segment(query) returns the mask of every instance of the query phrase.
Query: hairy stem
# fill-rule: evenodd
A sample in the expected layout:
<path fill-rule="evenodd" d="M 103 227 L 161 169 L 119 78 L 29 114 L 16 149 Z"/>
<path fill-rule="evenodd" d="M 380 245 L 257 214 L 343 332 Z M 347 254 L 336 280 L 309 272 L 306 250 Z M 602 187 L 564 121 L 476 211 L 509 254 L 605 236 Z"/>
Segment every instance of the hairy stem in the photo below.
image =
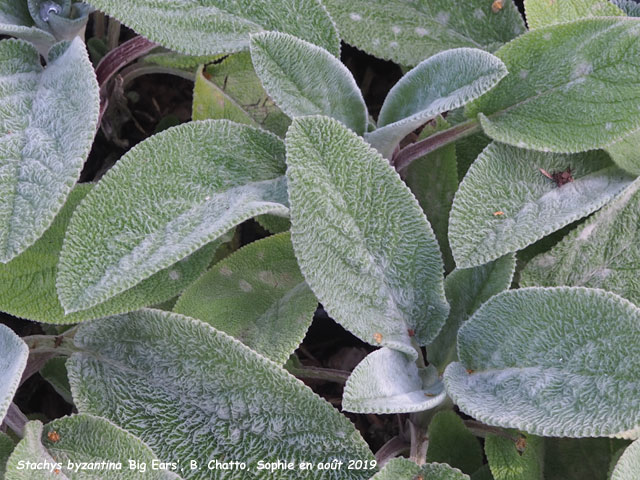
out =
<path fill-rule="evenodd" d="M 16 404 L 12 402 L 9 407 L 6 415 L 3 421 L 3 425 L 4 425 L 13 431 L 19 438 L 23 438 L 23 433 L 24 427 L 28 421 L 27 417 L 25 416 Z"/>

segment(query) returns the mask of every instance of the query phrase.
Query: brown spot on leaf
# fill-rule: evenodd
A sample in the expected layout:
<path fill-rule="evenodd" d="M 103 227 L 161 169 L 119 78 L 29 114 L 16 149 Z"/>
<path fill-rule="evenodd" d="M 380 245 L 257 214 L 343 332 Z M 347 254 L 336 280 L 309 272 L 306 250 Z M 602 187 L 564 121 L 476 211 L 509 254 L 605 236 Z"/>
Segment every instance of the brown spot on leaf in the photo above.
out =
<path fill-rule="evenodd" d="M 525 450 L 527 445 L 527 441 L 525 436 L 520 436 L 516 441 L 515 445 L 517 450 L 521 455 Z"/>
<path fill-rule="evenodd" d="M 543 169 L 539 168 L 540 171 L 543 175 L 556 183 L 557 187 L 561 187 L 566 184 L 574 181 L 572 174 L 571 167 L 567 167 L 567 170 L 551 173 L 550 173 Z"/>
<path fill-rule="evenodd" d="M 492 6 L 491 7 L 493 12 L 496 13 L 500 11 L 504 6 L 504 0 L 495 0 L 492 4 Z"/>
<path fill-rule="evenodd" d="M 492 214 L 495 216 L 504 216 L 504 212 L 502 211 L 497 211 Z"/>
<path fill-rule="evenodd" d="M 47 433 L 47 437 L 51 442 L 56 443 L 61 440 L 59 439 L 61 438 L 58 432 L 54 430 L 51 431 Z"/>
<path fill-rule="evenodd" d="M 373 337 L 375 341 L 379 344 L 381 344 L 383 339 L 383 335 L 380 333 L 374 333 Z"/>

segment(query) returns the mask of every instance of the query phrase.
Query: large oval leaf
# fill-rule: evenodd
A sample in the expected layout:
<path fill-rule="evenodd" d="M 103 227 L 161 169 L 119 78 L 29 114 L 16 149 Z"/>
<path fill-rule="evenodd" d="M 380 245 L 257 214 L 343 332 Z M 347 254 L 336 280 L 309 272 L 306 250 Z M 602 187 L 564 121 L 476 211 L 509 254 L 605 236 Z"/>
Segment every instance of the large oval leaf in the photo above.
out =
<path fill-rule="evenodd" d="M 90 0 L 92 5 L 117 19 L 149 39 L 173 50 L 194 55 L 207 55 L 219 53 L 229 53 L 247 49 L 249 45 L 249 34 L 265 30 L 283 31 L 323 47 L 335 55 L 339 54 L 339 39 L 332 20 L 319 0 L 202 0 L 195 2 L 160 2 L 153 0 Z"/>
<path fill-rule="evenodd" d="M 431 463 L 420 466 L 408 459 L 404 458 L 394 458 L 388 462 L 381 471 L 371 478 L 371 480 L 415 480 L 421 478 L 424 480 L 469 480 L 469 476 L 464 474 L 460 471 L 445 464 Z"/>
<path fill-rule="evenodd" d="M 581 226 L 567 235 L 564 239 L 549 251 L 536 257 L 528 263 L 521 277 L 521 284 L 529 286 L 551 286 L 562 285 L 600 288 L 614 292 L 640 306 L 640 284 L 638 274 L 640 262 L 640 225 L 638 221 L 640 214 L 640 180 L 636 180 L 620 197 L 588 220 Z"/>
<path fill-rule="evenodd" d="M 633 177 L 616 167 L 604 152 L 597 151 L 571 155 L 547 153 L 525 150 L 503 144 L 494 143 L 487 147 L 470 168 L 455 196 L 450 218 L 449 232 L 452 251 L 458 267 L 463 268 L 480 265 L 527 246 L 570 223 L 593 212 L 607 203 L 632 182 Z M 569 172 L 574 180 L 561 186 L 544 175 L 540 169 L 551 175 L 560 172 Z"/>
<path fill-rule="evenodd" d="M 58 299 L 55 281 L 59 257 L 63 242 L 64 235 L 73 211 L 90 190 L 91 184 L 82 184 L 76 186 L 69 196 L 65 205 L 56 218 L 51 226 L 40 239 L 21 254 L 6 264 L 0 266 L 0 310 L 22 318 L 48 323 L 67 324 L 135 310 L 160 303 L 176 296 L 188 285 L 199 277 L 207 268 L 214 254 L 217 244 L 213 242 L 203 247 L 188 257 L 156 273 L 135 286 L 90 309 L 66 315 Z"/>
<path fill-rule="evenodd" d="M 521 36 L 500 49 L 496 54 L 506 64 L 509 74 L 496 88 L 471 104 L 467 114 L 474 115 L 480 113 L 480 120 L 486 134 L 498 141 L 529 149 L 558 152 L 578 152 L 602 147 L 617 141 L 640 127 L 640 97 L 636 96 L 640 85 L 640 65 L 636 60 L 640 52 L 640 20 L 625 17 L 587 19 L 538 29 Z"/>
<path fill-rule="evenodd" d="M 302 271 L 309 285 L 329 313 L 342 325 L 367 342 L 400 350 L 416 357 L 410 332 L 421 346 L 433 339 L 446 319 L 449 307 L 444 297 L 442 260 L 435 237 L 415 198 L 387 162 L 360 138 L 336 121 L 325 117 L 308 117 L 295 119 L 287 135 L 287 174 L 292 213 L 292 241 Z"/>
<path fill-rule="evenodd" d="M 70 222 L 60 257 L 57 286 L 60 302 L 67 313 L 90 308 L 134 286 L 155 273 L 170 266 L 223 234 L 244 220 L 263 213 L 288 214 L 283 142 L 273 135 L 258 129 L 225 121 L 204 121 L 181 125 L 158 134 L 135 146 L 102 179 L 76 210 Z"/>
<path fill-rule="evenodd" d="M 492 2 L 485 0 L 419 0 L 415 1 L 399 0 L 323 0 L 337 24 L 340 32 L 345 41 L 378 57 L 391 60 L 402 65 L 412 66 L 441 51 L 459 47 L 474 47 L 492 51 L 525 31 L 524 23 L 512 0 L 504 0 L 500 9 L 492 8 Z"/>
<path fill-rule="evenodd" d="M 211 460 L 246 462 L 246 470 L 208 470 L 207 479 L 263 479 L 266 472 L 257 470 L 259 461 L 313 462 L 339 460 L 372 460 L 373 456 L 360 435 L 348 419 L 276 364 L 257 354 L 236 340 L 202 322 L 184 316 L 153 310 L 141 311 L 81 325 L 74 339 L 81 352 L 73 354 L 67 364 L 73 396 L 79 411 L 104 416 L 144 440 L 162 460 L 189 465 L 193 459 L 203 470 Z M 366 479 L 372 474 L 366 470 L 311 471 L 305 478 L 320 479 Z M 300 479 L 300 470 L 278 470 L 278 479 Z M 185 478 L 202 478 L 202 472 L 186 470 L 182 473 Z"/>
<path fill-rule="evenodd" d="M 29 352 L 27 345 L 8 327 L 0 323 L 0 422 L 5 416 L 12 401 L 20 382 L 21 377 L 26 365 Z"/>
<path fill-rule="evenodd" d="M 29 422 L 25 427 L 24 437 L 16 447 L 7 464 L 6 480 L 47 479 L 63 479 L 86 480 L 101 478 L 124 480 L 180 480 L 178 475 L 165 469 L 147 445 L 129 433 L 117 427 L 106 419 L 85 415 L 75 415 L 54 420 L 43 427 L 40 421 Z M 24 468 L 27 463 L 44 467 L 40 469 Z"/>
<path fill-rule="evenodd" d="M 268 94 L 285 113 L 291 117 L 320 114 L 336 118 L 361 136 L 367 127 L 368 112 L 363 97 L 350 71 L 336 58 L 324 49 L 286 34 L 275 32 L 252 35 L 251 40 L 251 56 L 255 70 Z"/>
<path fill-rule="evenodd" d="M 9 40 L 0 42 L 0 75 L 3 79 L 0 94 L 0 262 L 7 262 L 36 241 L 50 225 L 76 181 L 93 141 L 97 123 L 99 101 L 97 81 L 83 42 L 78 38 L 69 44 L 59 44 L 50 52 L 48 67 L 42 68 L 38 51 L 25 41 Z"/>
<path fill-rule="evenodd" d="M 640 440 L 636 440 L 626 449 L 616 464 L 616 465 L 611 476 L 611 480 L 634 480 L 640 471 Z"/>
<path fill-rule="evenodd" d="M 623 16 L 624 12 L 622 10 L 606 0 L 564 0 L 560 1 L 538 0 L 525 0 L 524 4 L 526 12 L 527 22 L 530 29 L 534 29 L 555 24 L 591 17 L 616 16 Z"/>
<path fill-rule="evenodd" d="M 445 383 L 449 394 L 462 411 L 487 424 L 517 429 L 538 435 L 579 437 L 619 435 L 640 425 L 640 398 L 637 394 L 640 388 L 640 357 L 637 353 L 640 336 L 640 309 L 615 294 L 598 290 L 562 287 L 558 288 L 530 288 L 501 293 L 487 302 L 460 329 L 458 337 L 458 351 L 461 363 L 452 363 L 445 371 Z"/>
<path fill-rule="evenodd" d="M 218 263 L 185 291 L 176 304 L 174 311 L 204 321 L 238 339 L 257 352 L 283 365 L 302 341 L 311 322 L 317 305 L 317 300 L 307 285 L 299 269 L 290 240 L 290 235 L 286 233 L 269 237 L 246 246 Z"/>
<path fill-rule="evenodd" d="M 404 137 L 437 115 L 460 107 L 491 89 L 508 73 L 501 60 L 491 54 L 478 49 L 460 48 L 439 53 L 425 60 L 409 72 L 391 89 L 382 106 L 377 124 L 378 128 L 366 136 L 368 142 L 381 152 L 386 158 L 390 158 L 395 148 Z"/>

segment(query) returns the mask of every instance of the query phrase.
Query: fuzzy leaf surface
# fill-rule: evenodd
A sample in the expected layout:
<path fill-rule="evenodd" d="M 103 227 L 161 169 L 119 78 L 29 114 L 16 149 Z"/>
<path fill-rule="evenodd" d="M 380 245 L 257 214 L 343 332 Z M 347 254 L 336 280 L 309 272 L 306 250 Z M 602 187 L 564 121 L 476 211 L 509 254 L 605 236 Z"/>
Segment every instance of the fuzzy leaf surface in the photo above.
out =
<path fill-rule="evenodd" d="M 483 466 L 483 452 L 479 441 L 470 430 L 466 428 L 460 416 L 451 410 L 445 410 L 437 413 L 429 424 L 427 435 L 429 439 L 426 461 L 430 462 L 444 463 L 459 469 L 464 473 L 472 474 Z"/>
<path fill-rule="evenodd" d="M 381 152 L 384 157 L 389 159 L 395 148 L 404 137 L 441 113 L 458 108 L 488 91 L 507 75 L 507 71 L 502 61 L 493 55 L 478 49 L 460 48 L 439 53 L 425 60 L 405 75 L 400 80 L 390 91 L 383 103 L 377 123 L 378 128 L 366 136 L 368 142 Z"/>
<path fill-rule="evenodd" d="M 236 338 L 252 349 L 277 363 L 284 364 L 302 341 L 310 325 L 318 302 L 300 272 L 292 247 L 289 234 L 285 233 L 254 242 L 237 251 L 217 264 L 188 288 L 182 295 L 174 308 L 175 312 L 205 321 L 214 327 Z"/>
<path fill-rule="evenodd" d="M 0 421 L 4 418 L 12 401 L 18 387 L 29 353 L 28 347 L 21 338 L 16 335 L 11 329 L 3 324 L 0 324 Z"/>
<path fill-rule="evenodd" d="M 414 359 L 399 351 L 386 348 L 382 348 L 371 353 L 355 367 L 344 388 L 342 407 L 346 411 L 357 413 L 369 413 L 382 414 L 419 412 L 434 408 L 445 400 L 446 394 L 442 381 L 438 377 L 438 372 L 434 367 L 418 368 Z"/>
<path fill-rule="evenodd" d="M 640 128 L 640 97 L 636 95 L 640 84 L 640 20 L 626 17 L 587 18 L 586 19 L 541 28 L 528 32 L 498 50 L 496 54 L 505 64 L 509 72 L 497 88 L 470 104 L 466 114 L 473 116 L 478 115 L 485 133 L 496 141 L 534 150 L 558 152 L 578 152 L 604 147 L 622 138 Z"/>
<path fill-rule="evenodd" d="M 638 473 L 640 470 L 640 440 L 635 440 L 630 446 L 626 448 L 616 465 L 611 476 L 611 480 L 632 480 L 637 477 Z"/>
<path fill-rule="evenodd" d="M 505 437 L 491 434 L 485 438 L 485 451 L 494 480 L 546 480 L 543 474 L 544 466 L 544 439 L 530 435 L 521 435 L 514 431 L 513 435 L 523 444 L 524 451 L 520 451 L 514 441 Z"/>
<path fill-rule="evenodd" d="M 604 152 L 596 151 L 570 155 L 548 153 L 525 150 L 499 143 L 494 143 L 487 147 L 470 168 L 455 196 L 450 218 L 449 231 L 452 251 L 458 267 L 465 268 L 480 265 L 525 247 L 568 224 L 585 216 L 600 208 L 611 200 L 633 181 L 633 177 L 615 166 Z M 542 174 L 540 168 L 551 174 L 565 171 L 570 168 L 573 181 L 560 186 Z"/>
<path fill-rule="evenodd" d="M 24 437 L 16 447 L 7 464 L 6 480 L 45 480 L 57 479 L 80 480 L 95 480 L 107 477 L 116 480 L 179 480 L 177 473 L 151 468 L 152 463 L 156 458 L 152 451 L 139 439 L 105 419 L 81 414 L 57 419 L 43 426 L 40 421 L 29 422 L 25 427 Z M 123 468 L 119 470 L 104 468 L 81 468 L 81 462 L 95 462 L 99 464 L 103 462 L 121 462 Z M 20 462 L 59 464 L 47 470 L 36 470 L 20 468 Z M 129 468 L 129 458 L 146 463 L 148 468 L 145 472 Z M 68 468 L 69 463 L 77 465 L 72 468 Z"/>
<path fill-rule="evenodd" d="M 458 353 L 461 361 L 448 365 L 444 376 L 447 392 L 462 411 L 489 425 L 518 429 L 535 435 L 582 437 L 619 435 L 640 425 L 640 400 L 637 395 L 640 384 L 640 356 L 636 355 L 640 334 L 640 310 L 631 303 L 612 293 L 593 289 L 560 287 L 556 288 L 530 288 L 503 292 L 487 302 L 460 329 L 458 337 Z"/>
<path fill-rule="evenodd" d="M 632 17 L 640 17 L 640 5 L 633 0 L 612 0 L 612 3 L 625 12 L 626 15 Z"/>
<path fill-rule="evenodd" d="M 276 32 L 267 32 L 251 36 L 251 56 L 255 70 L 267 93 L 286 114 L 291 117 L 310 115 L 325 115 L 337 119 L 361 136 L 367 127 L 368 112 L 363 97 L 351 73 L 342 62 L 326 50 L 310 43 L 287 34 Z"/>
<path fill-rule="evenodd" d="M 524 4 L 526 12 L 527 24 L 531 30 L 551 25 L 592 17 L 619 16 L 624 16 L 625 14 L 622 10 L 607 0 L 564 0 L 551 2 L 548 0 L 525 0 Z"/>
<path fill-rule="evenodd" d="M 59 257 L 68 224 L 74 210 L 91 189 L 91 184 L 80 184 L 75 187 L 51 226 L 40 239 L 21 254 L 6 264 L 0 264 L 0 310 L 22 318 L 46 323 L 69 324 L 134 310 L 165 301 L 177 295 L 188 285 L 199 277 L 207 268 L 216 248 L 216 242 L 206 245 L 188 257 L 156 273 L 135 286 L 94 307 L 67 315 L 59 302 L 55 283 Z"/>
<path fill-rule="evenodd" d="M 0 3 L 0 34 L 16 37 L 27 41 L 33 43 L 44 56 L 50 48 L 56 41 L 53 35 L 47 31 L 43 30 L 36 26 L 29 12 L 27 1 L 23 0 L 2 0 Z"/>
<path fill-rule="evenodd" d="M 389 164 L 359 137 L 335 120 L 324 117 L 307 117 L 295 119 L 287 135 L 287 175 L 291 205 L 292 240 L 301 270 L 307 282 L 329 314 L 351 332 L 371 344 L 385 346 L 416 356 L 408 330 L 413 329 L 417 343 L 424 345 L 433 339 L 444 323 L 449 309 L 444 294 L 442 260 L 434 234 L 416 199 Z"/>
<path fill-rule="evenodd" d="M 414 480 L 419 477 L 425 480 L 469 480 L 469 476 L 464 474 L 458 470 L 445 464 L 431 463 L 420 466 L 408 459 L 404 458 L 393 458 L 385 465 L 383 469 L 371 478 L 371 480 Z"/>
<path fill-rule="evenodd" d="M 57 288 L 61 303 L 67 313 L 86 309 L 103 302 L 186 257 L 243 221 L 263 213 L 288 214 L 283 142 L 270 133 L 247 126 L 221 120 L 206 120 L 181 125 L 164 131 L 136 145 L 101 180 L 75 211 L 68 227 L 58 266 Z"/>
<path fill-rule="evenodd" d="M 0 41 L 0 76 L 3 80 L 0 90 L 0 262 L 6 263 L 35 242 L 50 225 L 76 181 L 93 141 L 97 122 L 99 100 L 97 81 L 83 42 L 78 38 L 69 44 L 61 43 L 51 50 L 47 67 L 43 68 L 37 51 L 32 45 L 20 40 Z"/>
<path fill-rule="evenodd" d="M 562 285 L 598 288 L 614 292 L 635 303 L 640 305 L 640 280 L 637 274 L 637 270 L 640 259 L 640 226 L 637 221 L 640 214 L 640 180 L 636 180 L 622 195 L 569 234 L 548 252 L 539 255 L 529 262 L 522 273 L 521 284 L 528 286 L 549 286 Z"/>
<path fill-rule="evenodd" d="M 445 293 L 451 309 L 446 323 L 436 338 L 427 348 L 428 361 L 437 367 L 441 373 L 449 363 L 457 360 L 457 334 L 460 327 L 483 303 L 493 296 L 509 288 L 514 274 L 516 263 L 515 255 L 511 254 L 482 265 L 466 269 L 456 269 L 445 278 Z"/>
<path fill-rule="evenodd" d="M 516 36 L 525 32 L 525 25 L 512 0 L 505 0 L 501 10 L 493 12 L 491 2 L 482 0 L 358 0 L 347 2 L 340 0 L 322 0 L 335 21 L 342 37 L 346 42 L 380 58 L 391 60 L 402 65 L 413 66 L 436 53 L 453 48 L 470 47 L 493 51 Z"/>
<path fill-rule="evenodd" d="M 210 459 L 247 461 L 247 470 L 211 470 L 209 479 L 264 479 L 264 473 L 256 470 L 258 460 L 321 461 L 356 459 L 373 460 L 373 455 L 350 421 L 282 368 L 225 334 L 200 321 L 179 315 L 153 310 L 141 311 L 100 321 L 81 324 L 74 341 L 82 351 L 74 354 L 67 363 L 73 395 L 79 411 L 104 416 L 142 439 L 163 461 L 178 461 L 187 466 L 192 459 L 205 466 Z M 364 470 L 335 471 L 310 471 L 309 479 L 367 479 L 372 473 Z M 278 472 L 278 479 L 299 479 L 297 469 Z M 186 470 L 183 478 L 201 478 L 201 472 Z"/>
<path fill-rule="evenodd" d="M 618 166 L 634 175 L 640 175 L 640 132 L 635 132 L 606 147 L 606 151 Z"/>
<path fill-rule="evenodd" d="M 15 447 L 13 440 L 6 434 L 0 431 L 0 478 L 5 478 L 6 468 L 7 461 Z"/>
<path fill-rule="evenodd" d="M 193 55 L 209 55 L 221 53 L 230 53 L 248 49 L 250 34 L 265 30 L 283 31 L 323 47 L 335 55 L 339 55 L 339 40 L 334 24 L 320 0 L 204 0 L 184 2 L 160 2 L 153 0 L 91 0 L 91 5 L 116 18 L 129 27 L 153 41 L 172 50 Z"/>

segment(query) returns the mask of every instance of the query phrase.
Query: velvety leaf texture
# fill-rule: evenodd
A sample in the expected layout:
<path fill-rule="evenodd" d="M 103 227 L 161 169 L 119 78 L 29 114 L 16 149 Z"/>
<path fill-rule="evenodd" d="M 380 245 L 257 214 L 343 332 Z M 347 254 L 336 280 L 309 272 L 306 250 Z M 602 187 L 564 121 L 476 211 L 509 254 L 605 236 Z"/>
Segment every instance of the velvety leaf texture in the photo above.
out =
<path fill-rule="evenodd" d="M 433 342 L 427 346 L 427 353 L 429 362 L 435 365 L 441 372 L 451 362 L 457 360 L 457 333 L 461 325 L 486 301 L 493 296 L 509 288 L 514 274 L 516 263 L 515 255 L 511 254 L 479 266 L 466 269 L 456 269 L 445 278 L 445 294 L 451 308 L 447 322 Z"/>
<path fill-rule="evenodd" d="M 45 56 L 50 47 L 55 43 L 55 39 L 52 34 L 37 27 L 30 15 L 26 0 L 2 0 L 0 3 L 0 34 L 16 37 L 33 43 L 41 54 Z"/>
<path fill-rule="evenodd" d="M 170 49 L 193 55 L 205 55 L 234 52 L 247 49 L 249 45 L 249 34 L 265 30 L 283 31 L 323 47 L 335 55 L 339 55 L 339 39 L 333 22 L 319 0 L 203 0 L 184 2 L 159 2 L 155 0 L 91 0 L 91 5 L 116 18 L 140 34 Z"/>
<path fill-rule="evenodd" d="M 93 141 L 97 122 L 99 101 L 97 81 L 83 42 L 79 38 L 68 44 L 58 44 L 51 52 L 47 68 L 42 68 L 37 50 L 31 44 L 17 40 L 0 41 L 0 74 L 2 81 L 0 92 L 0 262 L 7 262 L 36 241 L 50 225 L 76 181 Z"/>
<path fill-rule="evenodd" d="M 512 0 L 504 0 L 501 9 L 494 11 L 490 0 L 355 0 L 347 2 L 340 0 L 322 0 L 336 22 L 343 40 L 375 56 L 394 61 L 399 64 L 412 66 L 441 51 L 459 47 L 473 47 L 492 51 L 525 31 L 524 23 Z"/>
<path fill-rule="evenodd" d="M 640 5 L 633 0 L 612 0 L 612 3 L 625 12 L 626 15 L 632 17 L 640 17 Z"/>
<path fill-rule="evenodd" d="M 134 310 L 165 301 L 177 295 L 188 285 L 199 277 L 207 268 L 217 246 L 216 242 L 206 245 L 191 255 L 169 267 L 160 271 L 133 287 L 92 308 L 66 315 L 58 299 L 55 281 L 56 281 L 57 266 L 65 232 L 73 211 L 91 189 L 91 184 L 82 184 L 75 187 L 69 196 L 65 205 L 49 228 L 41 238 L 24 252 L 6 264 L 0 266 L 0 310 L 22 318 L 47 323 L 68 324 Z"/>
<path fill-rule="evenodd" d="M 282 365 L 301 343 L 312 320 L 318 302 L 301 275 L 291 244 L 290 235 L 286 233 L 260 240 L 246 246 L 220 262 L 185 291 L 174 308 L 175 312 L 200 319 L 238 339 L 257 352 Z"/>
<path fill-rule="evenodd" d="M 302 272 L 311 288 L 332 317 L 346 328 L 367 342 L 400 350 L 412 356 L 417 356 L 409 333 L 415 334 L 415 339 L 421 346 L 433 339 L 443 325 L 449 309 L 444 296 L 442 260 L 435 237 L 415 198 L 388 163 L 359 137 L 335 120 L 324 117 L 308 117 L 295 119 L 287 135 L 287 175 L 291 205 L 292 241 Z"/>
<path fill-rule="evenodd" d="M 0 420 L 4 418 L 12 401 L 19 384 L 24 369 L 26 365 L 29 352 L 27 345 L 8 327 L 0 323 Z"/>
<path fill-rule="evenodd" d="M 611 480 L 634 480 L 640 471 L 640 440 L 638 440 L 629 445 L 617 463 L 611 477 Z"/>
<path fill-rule="evenodd" d="M 383 469 L 371 478 L 371 480 L 415 480 L 420 478 L 423 480 L 469 480 L 469 477 L 458 470 L 451 467 L 445 464 L 432 463 L 420 466 L 410 460 L 403 458 L 393 458 L 385 465 Z"/>
<path fill-rule="evenodd" d="M 640 128 L 640 98 L 637 94 L 640 82 L 640 20 L 626 17 L 610 17 L 585 19 L 533 30 L 514 40 L 497 51 L 496 55 L 504 61 L 509 73 L 499 86 L 471 104 L 467 113 L 472 116 L 478 114 L 485 133 L 497 141 L 535 150 L 559 152 L 579 152 L 603 147 L 618 140 Z"/>
<path fill-rule="evenodd" d="M 633 177 L 615 166 L 604 152 L 597 151 L 571 155 L 565 154 L 555 154 L 525 150 L 503 144 L 494 143 L 487 147 L 470 168 L 455 197 L 450 217 L 449 232 L 452 251 L 458 267 L 463 268 L 480 265 L 509 253 L 523 248 L 570 223 L 595 211 L 610 201 L 633 181 Z M 551 175 L 561 172 L 569 172 L 573 181 L 560 186 L 541 172 L 541 168 Z"/>
<path fill-rule="evenodd" d="M 26 426 L 24 437 L 16 447 L 8 462 L 6 480 L 57 479 L 84 480 L 106 478 L 117 480 L 181 480 L 178 475 L 160 468 L 152 469 L 152 462 L 160 463 L 149 448 L 137 438 L 105 419 L 86 415 L 74 415 L 54 420 L 43 427 L 40 421 L 29 422 Z M 130 459 L 146 464 L 146 471 L 132 469 L 129 463 Z M 20 468 L 20 462 L 38 464 L 50 468 L 40 469 Z M 121 468 L 116 468 L 119 461 Z"/>
<path fill-rule="evenodd" d="M 591 17 L 618 16 L 623 16 L 624 12 L 622 10 L 606 0 L 562 0 L 558 1 L 540 0 L 525 0 L 524 4 L 526 12 L 527 24 L 531 30 L 538 28 L 560 23 Z"/>
<path fill-rule="evenodd" d="M 198 320 L 155 310 L 142 310 L 135 313 L 82 324 L 75 337 L 75 343 L 82 351 L 74 354 L 67 363 L 73 395 L 79 411 L 104 416 L 145 441 L 163 461 L 180 461 L 184 466 L 194 459 L 203 469 L 210 460 L 247 462 L 246 470 L 208 470 L 206 479 L 263 479 L 266 472 L 257 470 L 257 462 L 281 460 L 310 462 L 359 459 L 365 461 L 374 460 L 370 450 L 349 420 L 280 367 L 227 335 Z M 305 479 L 367 479 L 373 473 L 368 470 L 310 471 Z M 300 470 L 278 470 L 278 479 L 300 479 Z M 181 474 L 188 479 L 203 478 L 203 472 L 186 470 Z"/>
<path fill-rule="evenodd" d="M 521 277 L 521 284 L 529 286 L 549 286 L 562 285 L 600 288 L 614 292 L 639 305 L 640 301 L 640 279 L 638 275 L 638 267 L 640 260 L 640 226 L 637 221 L 640 214 L 640 180 L 636 180 L 621 196 L 569 234 L 548 252 L 539 255 L 528 263 Z"/>
<path fill-rule="evenodd" d="M 631 303 L 612 293 L 593 289 L 560 287 L 556 288 L 529 288 L 500 293 L 482 306 L 460 330 L 458 337 L 458 353 L 461 361 L 447 366 L 444 377 L 448 393 L 462 411 L 487 424 L 517 429 L 537 435 L 581 437 L 619 435 L 640 425 L 640 399 L 637 394 L 640 384 L 640 356 L 636 355 L 640 334 L 640 310 Z"/>
<path fill-rule="evenodd" d="M 276 32 L 267 32 L 251 36 L 251 56 L 255 70 L 267 93 L 285 113 L 291 117 L 310 115 L 325 115 L 335 118 L 360 135 L 364 134 L 367 124 L 368 113 L 363 97 L 352 75 L 342 62 L 326 50 L 287 34 Z"/>
<path fill-rule="evenodd" d="M 460 48 L 439 53 L 425 60 L 401 78 L 388 94 L 382 106 L 377 124 L 378 128 L 366 136 L 367 140 L 387 158 L 391 156 L 395 148 L 404 137 L 437 115 L 462 106 L 486 92 L 496 85 L 507 73 L 505 66 L 497 57 L 478 49 Z"/>
<path fill-rule="evenodd" d="M 434 408 L 443 402 L 446 397 L 446 392 L 435 368 L 429 367 L 418 369 L 414 359 L 401 352 L 387 348 L 383 348 L 369 354 L 354 370 L 345 385 L 342 404 L 343 410 L 358 413 L 372 413 L 379 414 L 419 412 Z"/>
<path fill-rule="evenodd" d="M 606 147 L 606 151 L 617 165 L 621 168 L 635 175 L 640 175 L 640 132 L 635 132 Z"/>
<path fill-rule="evenodd" d="M 57 283 L 59 298 L 67 313 L 90 308 L 132 287 L 159 271 L 186 257 L 243 221 L 262 213 L 288 214 L 283 143 L 271 133 L 226 121 L 205 121 L 186 124 L 166 130 L 136 145 L 101 180 L 76 210 L 70 222 L 60 256 Z"/>
<path fill-rule="evenodd" d="M 464 473 L 471 474 L 481 468 L 483 463 L 483 451 L 479 441 L 470 430 L 466 428 L 461 418 L 455 411 L 445 410 L 436 414 L 429 424 L 427 435 L 429 439 L 426 460 L 428 462 L 444 463 L 459 469 Z"/>
<path fill-rule="evenodd" d="M 546 480 L 543 474 L 544 466 L 544 439 L 530 435 L 523 435 L 513 432 L 516 441 L 505 437 L 491 434 L 485 438 L 485 450 L 492 474 L 495 480 Z"/>

